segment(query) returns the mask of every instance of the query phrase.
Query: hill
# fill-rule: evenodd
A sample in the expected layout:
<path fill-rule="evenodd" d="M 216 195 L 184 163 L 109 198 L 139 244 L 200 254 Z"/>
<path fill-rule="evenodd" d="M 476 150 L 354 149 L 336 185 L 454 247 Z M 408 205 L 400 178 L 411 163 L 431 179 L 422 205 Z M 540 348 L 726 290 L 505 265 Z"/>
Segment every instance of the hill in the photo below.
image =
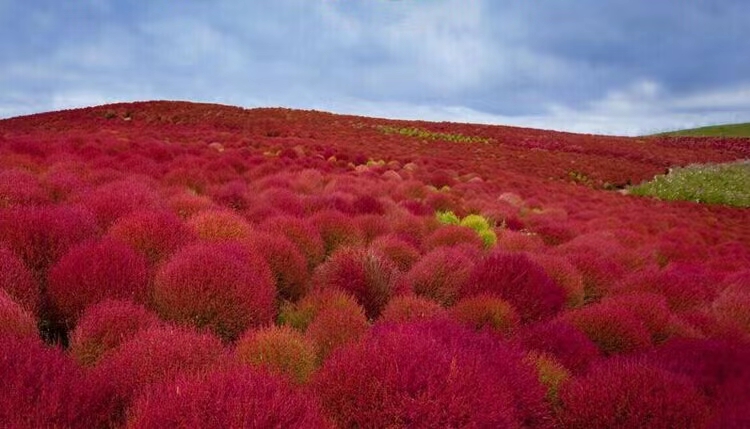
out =
<path fill-rule="evenodd" d="M 709 126 L 668 132 L 658 134 L 658 135 L 669 136 L 717 137 L 741 137 L 746 138 L 750 137 L 750 123 L 741 123 L 737 124 L 729 124 Z"/>
<path fill-rule="evenodd" d="M 277 108 L 249 109 L 209 104 L 159 101 L 108 105 L 0 120 L 0 379 L 13 393 L 0 399 L 0 419 L 8 427 L 444 427 L 744 427 L 750 397 L 750 210 L 715 203 L 728 173 L 745 178 L 745 163 L 729 170 L 678 168 L 692 164 L 725 163 L 750 157 L 749 139 L 712 137 L 608 137 L 499 126 L 392 120 Z M 628 195 L 628 185 L 648 180 L 673 168 L 680 173 L 653 185 L 713 186 L 683 202 Z"/>

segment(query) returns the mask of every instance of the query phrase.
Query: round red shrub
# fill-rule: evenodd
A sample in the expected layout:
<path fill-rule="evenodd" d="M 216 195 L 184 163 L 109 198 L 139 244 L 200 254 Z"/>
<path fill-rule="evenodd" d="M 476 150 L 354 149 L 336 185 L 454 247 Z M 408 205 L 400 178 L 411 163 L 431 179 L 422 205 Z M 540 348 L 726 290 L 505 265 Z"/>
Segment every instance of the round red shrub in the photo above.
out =
<path fill-rule="evenodd" d="M 289 385 L 278 377 L 249 368 L 238 367 L 224 370 L 219 370 L 203 375 L 183 376 L 173 381 L 156 385 L 138 398 L 129 417 L 126 428 L 134 429 L 193 427 L 198 428 L 218 427 L 230 429 L 251 428 L 331 428 L 331 424 L 323 416 L 318 404 L 314 399 Z"/>
<path fill-rule="evenodd" d="M 86 308 L 107 298 L 129 299 L 138 302 L 145 302 L 147 293 L 148 279 L 148 271 L 146 259 L 125 244 L 109 239 L 99 241 L 90 241 L 73 247 L 50 269 L 47 293 L 54 312 L 59 321 L 69 328 L 73 327 Z"/>
<path fill-rule="evenodd" d="M 368 244 L 373 242 L 377 238 L 389 233 L 390 231 L 390 226 L 385 218 L 381 215 L 366 214 L 368 215 L 360 215 L 353 218 L 353 221 L 358 230 L 360 230 L 364 238 L 364 242 Z"/>
<path fill-rule="evenodd" d="M 168 257 L 176 250 L 191 239 L 190 232 L 177 215 L 167 211 L 138 210 L 117 220 L 109 229 L 107 235 L 129 245 L 146 257 L 151 265 L 155 265 Z"/>
<path fill-rule="evenodd" d="M 160 268 L 156 275 L 152 297 L 154 307 L 163 319 L 209 329 L 225 340 L 232 341 L 248 328 L 272 323 L 275 316 L 275 301 L 276 290 L 270 269 L 260 254 L 238 244 L 226 243 L 190 245 L 180 250 Z"/>
<path fill-rule="evenodd" d="M 100 226 L 106 228 L 119 218 L 139 209 L 158 207 L 159 195 L 146 184 L 136 179 L 128 179 L 115 181 L 100 186 L 82 196 L 82 203 L 95 215 Z"/>
<path fill-rule="evenodd" d="M 673 316 L 667 304 L 667 300 L 662 295 L 653 293 L 631 293 L 633 294 L 620 295 L 607 297 L 601 301 L 608 305 L 616 307 L 626 308 L 632 312 L 638 319 L 642 321 L 650 334 L 653 344 L 660 344 L 667 340 L 671 335 L 671 329 L 670 322 Z"/>
<path fill-rule="evenodd" d="M 317 229 L 324 243 L 326 255 L 330 255 L 336 250 L 342 247 L 363 245 L 365 242 L 365 237 L 354 222 L 352 218 L 336 210 L 326 210 L 315 213 L 310 219 L 311 224 Z"/>
<path fill-rule="evenodd" d="M 250 240 L 253 246 L 266 261 L 273 275 L 278 293 L 281 298 L 292 301 L 297 301 L 307 293 L 309 276 L 307 261 L 297 245 L 282 235 L 261 231 L 254 232 Z"/>
<path fill-rule="evenodd" d="M 248 239 L 252 234 L 252 227 L 246 219 L 233 211 L 227 210 L 204 210 L 191 217 L 186 223 L 189 230 L 202 240 L 209 242 L 216 242 Z"/>
<path fill-rule="evenodd" d="M 529 257 L 540 264 L 549 277 L 563 289 L 565 296 L 565 306 L 568 308 L 574 308 L 583 305 L 585 296 L 583 277 L 574 265 L 568 262 L 565 258 L 552 255 L 542 254 L 534 254 Z"/>
<path fill-rule="evenodd" d="M 387 258 L 373 251 L 360 248 L 343 248 L 333 254 L 333 255 L 315 271 L 312 281 L 314 287 L 321 289 L 335 288 L 351 293 L 365 309 L 368 318 L 373 319 L 377 318 L 382 310 L 391 298 L 399 293 L 399 272 L 395 265 Z"/>
<path fill-rule="evenodd" d="M 0 335 L 12 334 L 24 337 L 34 337 L 38 335 L 36 321 L 33 316 L 2 289 L 0 289 Z"/>
<path fill-rule="evenodd" d="M 325 257 L 325 246 L 319 232 L 314 226 L 302 219 L 289 216 L 277 216 L 268 219 L 261 224 L 260 229 L 274 234 L 283 235 L 296 244 L 304 255 L 307 261 L 309 270 L 313 269 L 323 261 Z"/>
<path fill-rule="evenodd" d="M 0 209 L 19 206 L 39 205 L 47 202 L 47 196 L 45 191 L 39 183 L 38 179 L 34 175 L 27 171 L 18 169 L 0 170 Z"/>
<path fill-rule="evenodd" d="M 750 345 L 745 342 L 732 341 L 717 339 L 690 339 L 676 338 L 648 352 L 645 356 L 649 363 L 669 371 L 689 378 L 698 388 L 705 395 L 717 404 L 723 405 L 740 404 L 750 399 L 750 392 L 747 388 L 750 384 L 750 368 L 747 364 L 750 360 Z"/>
<path fill-rule="evenodd" d="M 586 375 L 572 380 L 561 387 L 559 396 L 562 404 L 559 414 L 563 428 L 572 428 L 703 428 L 709 416 L 709 409 L 706 399 L 687 378 L 648 365 L 638 361 L 610 360 L 597 365 Z"/>
<path fill-rule="evenodd" d="M 314 344 L 318 363 L 325 361 L 332 352 L 343 345 L 357 341 L 368 332 L 370 326 L 364 312 L 363 308 L 354 301 L 349 305 L 332 306 L 321 309 L 309 324 L 305 332 L 306 338 Z"/>
<path fill-rule="evenodd" d="M 441 227 L 425 238 L 423 246 L 426 251 L 430 251 L 443 246 L 450 247 L 462 244 L 468 244 L 479 249 L 484 249 L 484 244 L 481 238 L 473 229 L 466 227 L 454 225 L 446 225 Z"/>
<path fill-rule="evenodd" d="M 18 303 L 32 314 L 38 314 L 40 303 L 40 296 L 39 289 L 31 273 L 20 258 L 13 253 L 10 249 L 0 246 L 0 290 L 4 291 Z"/>
<path fill-rule="evenodd" d="M 516 310 L 524 323 L 552 318 L 563 307 L 565 300 L 565 295 L 563 291 L 545 272 L 541 266 L 533 261 L 525 254 L 494 252 L 483 259 L 476 264 L 469 278 L 462 289 L 461 296 L 466 297 L 486 293 L 495 295 L 509 302 Z"/>
<path fill-rule="evenodd" d="M 8 428 L 83 428 L 106 427 L 108 419 L 106 403 L 102 398 L 107 394 L 106 385 L 96 383 L 75 365 L 60 349 L 45 347 L 39 339 L 31 337 L 22 338 L 0 334 L 0 376 L 3 392 L 0 396 L 0 420 L 2 426 Z"/>
<path fill-rule="evenodd" d="M 139 331 L 130 339 L 108 353 L 104 354 L 92 371 L 93 378 L 109 379 L 113 389 L 105 398 L 110 417 L 117 422 L 123 421 L 127 411 L 135 398 L 153 384 L 174 379 L 181 374 L 192 374 L 206 372 L 226 363 L 225 353 L 220 340 L 209 333 L 201 334 L 191 329 L 160 326 Z"/>
<path fill-rule="evenodd" d="M 296 383 L 300 384 L 305 383 L 316 366 L 316 355 L 314 346 L 302 333 L 287 326 L 270 326 L 255 330 L 251 330 L 246 333 L 236 342 L 235 356 L 240 362 L 264 369 L 276 374 L 287 376 Z"/>
<path fill-rule="evenodd" d="M 460 300 L 450 309 L 449 313 L 453 319 L 463 324 L 476 330 L 480 330 L 487 329 L 491 331 L 496 332 L 506 337 L 518 329 L 520 322 L 519 318 L 513 306 L 504 300 L 496 296 L 483 294 L 465 298 Z"/>
<path fill-rule="evenodd" d="M 386 234 L 378 237 L 371 242 L 370 248 L 382 254 L 390 259 L 398 268 L 403 273 L 407 272 L 421 256 L 417 248 L 405 240 L 394 234 Z"/>
<path fill-rule="evenodd" d="M 562 317 L 579 329 L 600 348 L 603 353 L 607 355 L 632 352 L 646 349 L 652 345 L 651 336 L 644 322 L 629 308 L 619 306 L 615 303 L 602 302 L 566 312 Z"/>
<path fill-rule="evenodd" d="M 436 302 L 430 299 L 413 295 L 401 295 L 391 299 L 383 311 L 379 320 L 382 322 L 389 322 L 396 323 L 413 321 L 418 320 L 430 319 L 439 316 L 445 315 L 445 310 Z"/>
<path fill-rule="evenodd" d="M 53 264 L 72 246 L 85 240 L 94 237 L 98 230 L 95 219 L 90 212 L 80 207 L 72 206 L 43 206 L 41 207 L 25 207 L 0 211 L 0 242 L 4 244 L 23 260 L 38 282 L 42 283 L 46 280 L 47 270 Z"/>
<path fill-rule="evenodd" d="M 204 210 L 215 208 L 214 204 L 208 197 L 187 192 L 173 195 L 167 200 L 167 204 L 175 214 L 184 220 L 189 218 Z"/>
<path fill-rule="evenodd" d="M 469 278 L 474 267 L 474 262 L 460 250 L 448 247 L 442 247 L 429 252 L 415 263 L 405 276 L 404 281 L 416 294 L 433 300 L 444 306 L 450 306 L 455 303 Z"/>
<path fill-rule="evenodd" d="M 522 364 L 523 355 L 490 336 L 478 334 L 448 322 L 435 321 L 379 326 L 364 340 L 344 347 L 330 357 L 313 378 L 313 386 L 329 416 L 341 427 L 527 427 L 531 428 L 552 427 L 548 407 L 544 402 L 544 388 L 540 385 L 532 368 Z"/>
<path fill-rule="evenodd" d="M 553 320 L 530 325 L 522 328 L 516 335 L 513 340 L 524 348 L 550 354 L 558 361 L 574 373 L 581 373 L 586 370 L 591 363 L 600 358 L 601 354 L 596 344 L 592 341 L 582 332 L 570 323 L 560 319 Z"/>
<path fill-rule="evenodd" d="M 69 351 L 73 358 L 81 365 L 88 366 L 94 365 L 104 353 L 117 347 L 140 331 L 160 324 L 158 317 L 143 306 L 130 301 L 107 299 L 86 309 L 71 334 Z"/>

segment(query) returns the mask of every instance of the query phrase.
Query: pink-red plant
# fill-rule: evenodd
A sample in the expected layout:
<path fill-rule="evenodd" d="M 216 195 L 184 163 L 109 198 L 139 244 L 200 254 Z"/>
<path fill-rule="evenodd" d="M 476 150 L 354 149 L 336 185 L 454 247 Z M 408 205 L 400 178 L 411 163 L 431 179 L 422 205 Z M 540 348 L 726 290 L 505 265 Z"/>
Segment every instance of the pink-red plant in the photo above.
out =
<path fill-rule="evenodd" d="M 351 293 L 365 309 L 368 318 L 373 319 L 377 318 L 384 307 L 392 297 L 402 292 L 400 289 L 399 272 L 395 265 L 386 257 L 374 251 L 360 248 L 342 248 L 331 256 L 325 263 L 318 267 L 312 280 L 314 287 L 321 289 L 339 289 Z"/>
<path fill-rule="evenodd" d="M 121 218 L 113 224 L 107 232 L 108 236 L 128 244 L 146 257 L 152 266 L 164 260 L 180 247 L 192 238 L 190 232 L 177 215 L 167 211 L 139 210 Z"/>
<path fill-rule="evenodd" d="M 365 237 L 350 217 L 336 210 L 326 210 L 314 214 L 310 219 L 311 224 L 318 230 L 324 242 L 326 255 L 331 255 L 336 250 L 342 247 L 363 245 L 365 242 Z"/>
<path fill-rule="evenodd" d="M 441 247 L 425 255 L 414 264 L 404 277 L 404 281 L 418 295 L 431 299 L 444 306 L 451 306 L 458 300 L 461 292 L 469 278 L 474 267 L 474 261 L 463 252 L 457 249 L 446 247 Z"/>
<path fill-rule="evenodd" d="M 87 308 L 82 315 L 76 327 L 70 335 L 70 341 L 69 352 L 78 363 L 85 366 L 90 366 L 96 364 L 104 353 L 114 349 L 141 331 L 156 326 L 161 323 L 156 315 L 148 310 L 143 306 L 127 300 L 116 300 L 108 299 Z"/>
<path fill-rule="evenodd" d="M 307 293 L 309 276 L 307 261 L 298 246 L 281 234 L 274 234 L 263 231 L 253 232 L 251 239 L 252 246 L 266 261 L 273 275 L 278 293 L 280 298 L 292 301 L 297 301 Z"/>
<path fill-rule="evenodd" d="M 406 273 L 417 261 L 421 256 L 418 249 L 410 243 L 394 234 L 386 234 L 378 237 L 371 242 L 370 248 L 382 254 L 390 259 L 398 268 L 401 272 Z"/>
<path fill-rule="evenodd" d="M 59 321 L 69 328 L 74 327 L 78 319 L 86 308 L 107 298 L 129 299 L 138 302 L 145 302 L 147 296 L 148 274 L 147 263 L 144 257 L 138 254 L 129 246 L 111 239 L 105 239 L 101 241 L 90 241 L 73 247 L 50 269 L 47 293 L 54 312 Z"/>
<path fill-rule="evenodd" d="M 152 299 L 153 305 L 162 318 L 186 325 L 209 329 L 225 340 L 231 341 L 250 327 L 272 323 L 275 316 L 275 304 L 276 289 L 268 265 L 259 253 L 238 244 L 228 243 L 190 245 L 180 250 L 160 268 L 155 277 Z"/>
<path fill-rule="evenodd" d="M 598 364 L 586 375 L 572 380 L 561 388 L 559 396 L 562 404 L 559 414 L 562 428 L 664 428 L 704 428 L 710 415 L 707 401 L 690 380 L 683 376 L 677 375 L 641 362 L 615 359 Z"/>
<path fill-rule="evenodd" d="M 0 335 L 5 335 L 9 334 L 16 335 L 23 337 L 34 337 L 38 335 L 36 321 L 31 313 L 16 302 L 2 289 L 0 289 Z"/>
<path fill-rule="evenodd" d="M 341 427 L 551 427 L 549 410 L 544 401 L 544 391 L 531 368 L 522 363 L 522 355 L 490 336 L 481 335 L 445 321 L 432 321 L 378 326 L 366 339 L 343 348 L 329 358 L 313 379 L 313 386 L 329 416 Z"/>
<path fill-rule="evenodd" d="M 580 373 L 586 370 L 590 364 L 600 358 L 601 354 L 595 343 L 590 340 L 586 335 L 570 323 L 560 319 L 553 320 L 528 326 L 519 331 L 513 340 L 527 350 L 550 354 L 558 361 L 574 373 Z"/>
<path fill-rule="evenodd" d="M 314 226 L 302 219 L 289 216 L 279 216 L 270 218 L 261 224 L 260 229 L 275 234 L 285 236 L 295 244 L 305 256 L 308 265 L 308 269 L 312 270 L 324 260 L 325 256 L 325 245 L 318 230 Z"/>
<path fill-rule="evenodd" d="M 524 254 L 494 252 L 483 259 L 476 264 L 469 278 L 462 289 L 461 296 L 466 297 L 486 293 L 495 295 L 509 302 L 516 310 L 524 323 L 552 318 L 563 307 L 565 300 L 564 291 L 545 272 L 541 266 Z"/>
<path fill-rule="evenodd" d="M 617 302 L 604 302 L 586 306 L 566 312 L 562 317 L 586 334 L 600 349 L 606 355 L 625 353 L 643 350 L 652 345 L 651 335 L 644 321 L 640 319 L 635 311 L 628 308 L 619 306 Z"/>
<path fill-rule="evenodd" d="M 484 248 L 484 243 L 478 234 L 470 228 L 456 225 L 445 225 L 435 231 L 424 239 L 424 248 L 427 252 L 443 246 L 450 247 L 462 244 L 467 244 L 480 249 Z"/>
<path fill-rule="evenodd" d="M 94 217 L 86 210 L 77 206 L 62 205 L 58 206 L 26 207 L 0 211 L 0 241 L 22 259 L 39 283 L 45 283 L 48 268 L 58 260 L 70 247 L 87 239 L 94 237 L 98 230 Z"/>
<path fill-rule="evenodd" d="M 252 366 L 262 368 L 276 374 L 287 376 L 296 383 L 301 384 L 306 382 L 316 366 L 316 355 L 314 345 L 299 332 L 288 326 L 268 326 L 257 330 L 252 329 L 245 333 L 237 342 L 235 352 L 236 359 L 241 362 Z"/>
<path fill-rule="evenodd" d="M 226 357 L 221 341 L 213 335 L 207 333 L 201 334 L 191 329 L 166 326 L 157 326 L 137 332 L 132 338 L 103 356 L 91 372 L 93 379 L 108 379 L 113 388 L 105 398 L 109 414 L 113 420 L 120 422 L 124 420 L 127 411 L 135 398 L 153 384 L 174 379 L 181 374 L 192 374 L 206 372 L 225 363 Z"/>
<path fill-rule="evenodd" d="M 125 426 L 129 429 L 142 429 L 218 427 L 230 429 L 253 428 L 298 428 L 321 429 L 333 427 L 322 414 L 319 405 L 314 399 L 275 376 L 249 368 L 239 367 L 217 370 L 205 375 L 182 376 L 173 381 L 158 384 L 141 395 L 135 403 Z"/>
<path fill-rule="evenodd" d="M 20 258 L 15 255 L 10 249 L 0 246 L 0 288 L 32 314 L 37 314 L 40 304 L 40 297 L 39 288 L 31 273 Z"/>
<path fill-rule="evenodd" d="M 520 321 L 516 311 L 511 304 L 496 296 L 485 294 L 471 296 L 460 300 L 450 309 L 449 313 L 453 319 L 469 327 L 479 331 L 486 329 L 506 337 L 510 336 L 519 327 Z"/>
<path fill-rule="evenodd" d="M 144 182 L 137 179 L 124 179 L 99 186 L 81 197 L 82 203 L 95 215 L 100 226 L 105 229 L 119 218 L 139 209 L 158 207 L 159 196 L 151 187 Z"/>
<path fill-rule="evenodd" d="M 216 242 L 238 240 L 244 240 L 248 238 L 252 235 L 252 228 L 247 220 L 235 212 L 230 210 L 205 210 L 196 214 L 186 221 L 187 227 L 200 239 L 207 242 Z"/>
<path fill-rule="evenodd" d="M 28 428 L 77 427 L 83 428 L 106 427 L 109 420 L 108 409 L 103 398 L 108 391 L 106 384 L 96 383 L 79 368 L 58 349 L 44 346 L 39 339 L 31 337 L 22 338 L 0 334 L 0 375 L 3 393 L 0 397 L 0 420 L 2 426 L 8 428 Z"/>
<path fill-rule="evenodd" d="M 379 321 L 384 322 L 398 323 L 419 320 L 430 319 L 439 316 L 444 316 L 446 313 L 444 308 L 439 304 L 433 300 L 415 295 L 401 295 L 391 299 L 381 314 Z"/>

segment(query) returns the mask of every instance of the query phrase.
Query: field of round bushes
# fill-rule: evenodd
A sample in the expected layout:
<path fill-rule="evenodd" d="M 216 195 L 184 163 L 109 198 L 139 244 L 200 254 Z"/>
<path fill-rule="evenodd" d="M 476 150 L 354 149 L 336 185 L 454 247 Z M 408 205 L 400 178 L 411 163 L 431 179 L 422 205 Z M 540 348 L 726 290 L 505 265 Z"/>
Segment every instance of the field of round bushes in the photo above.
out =
<path fill-rule="evenodd" d="M 177 102 L 153 102 L 105 106 L 0 120 L 0 423 L 11 428 L 750 428 L 750 213 L 747 209 L 683 202 L 666 202 L 615 192 L 622 183 L 638 183 L 675 166 L 701 161 L 721 162 L 750 157 L 750 141 L 660 137 L 644 139 L 592 136 L 493 126 L 395 121 L 280 109 L 247 109 Z"/>

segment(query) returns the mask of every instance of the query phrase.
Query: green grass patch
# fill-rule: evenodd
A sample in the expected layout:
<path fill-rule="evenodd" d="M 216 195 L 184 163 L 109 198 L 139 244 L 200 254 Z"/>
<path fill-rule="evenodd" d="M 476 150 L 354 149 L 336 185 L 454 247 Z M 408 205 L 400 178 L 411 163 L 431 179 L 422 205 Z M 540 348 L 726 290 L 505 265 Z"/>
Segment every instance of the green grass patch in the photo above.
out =
<path fill-rule="evenodd" d="M 417 138 L 429 140 L 439 140 L 458 143 L 482 143 L 486 144 L 490 143 L 491 139 L 475 136 L 467 136 L 460 134 L 455 134 L 436 132 L 431 131 L 414 127 L 400 127 L 381 125 L 379 125 L 374 127 L 385 134 L 397 134 Z"/>
<path fill-rule="evenodd" d="M 710 126 L 655 134 L 659 136 L 672 136 L 719 137 L 750 137 L 750 123 L 742 123 L 738 124 L 729 124 Z"/>
<path fill-rule="evenodd" d="M 731 163 L 723 164 L 692 165 L 685 167 L 672 169 L 668 174 L 656 176 L 653 180 L 641 184 L 628 189 L 631 194 L 645 196 L 650 196 L 665 200 L 681 200 L 712 204 L 721 204 L 739 207 L 750 207 L 750 159 Z"/>

